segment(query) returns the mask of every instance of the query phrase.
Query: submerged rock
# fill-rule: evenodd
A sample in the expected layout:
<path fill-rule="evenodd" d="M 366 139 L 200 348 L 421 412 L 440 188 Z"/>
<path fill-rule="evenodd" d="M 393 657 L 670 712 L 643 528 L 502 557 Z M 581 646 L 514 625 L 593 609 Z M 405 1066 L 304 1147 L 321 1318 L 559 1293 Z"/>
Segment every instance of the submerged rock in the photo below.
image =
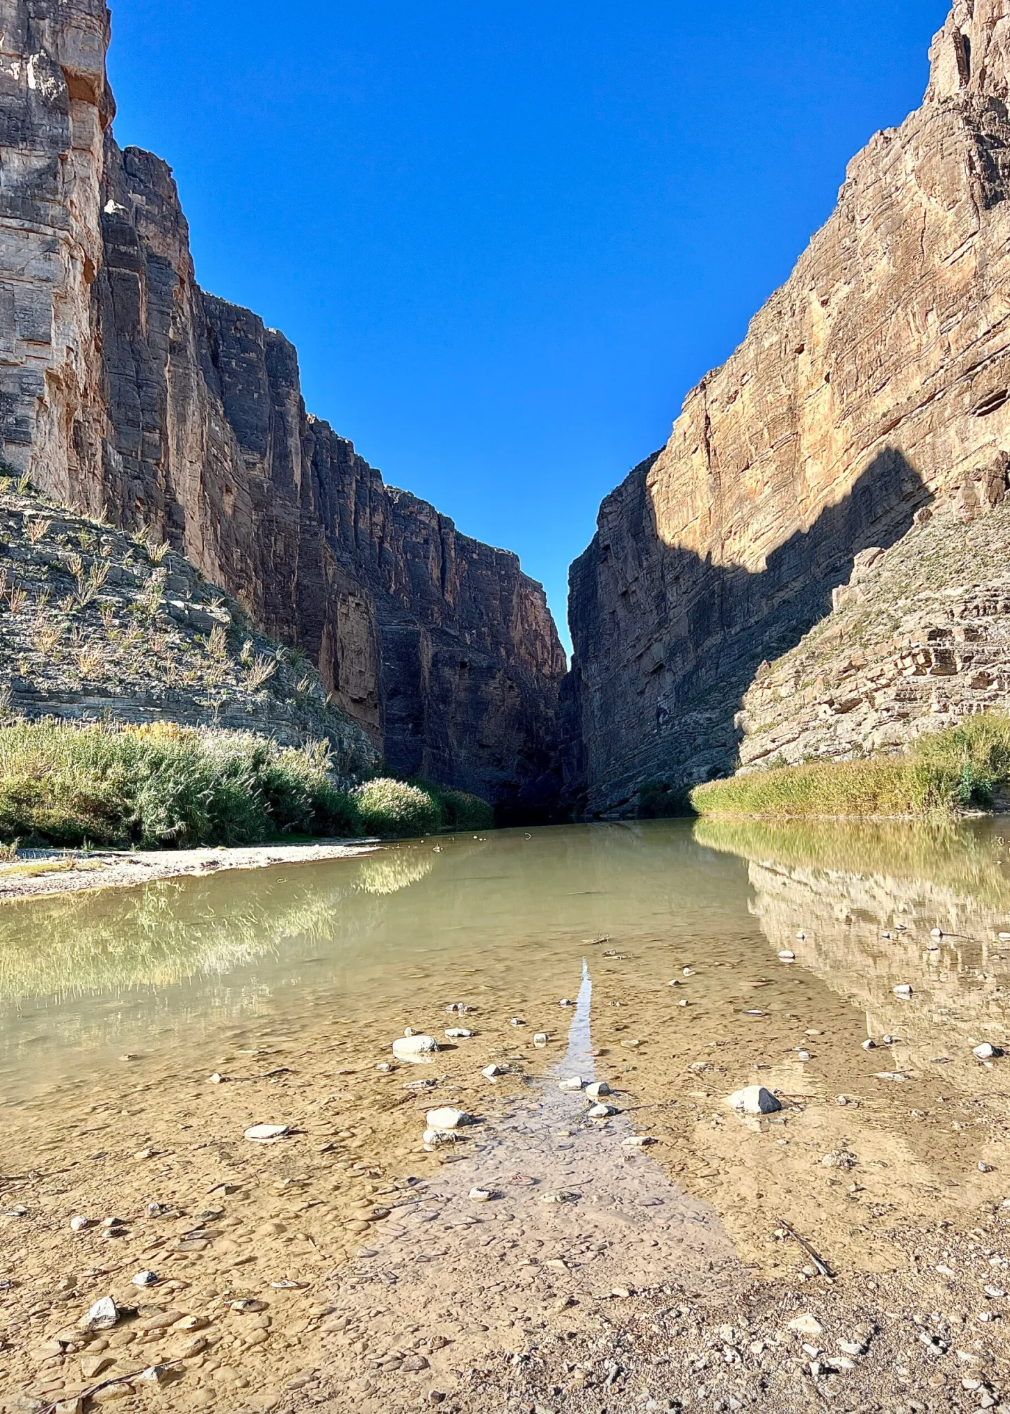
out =
<path fill-rule="evenodd" d="M 731 1094 L 728 1101 L 731 1107 L 746 1114 L 765 1114 L 777 1112 L 782 1109 L 781 1103 L 765 1086 L 751 1085 Z"/>
<path fill-rule="evenodd" d="M 430 1062 L 438 1049 L 437 1043 L 433 1037 L 425 1034 L 410 1034 L 396 1039 L 392 1044 L 392 1050 L 395 1056 L 399 1059 L 415 1063 L 421 1063 Z"/>

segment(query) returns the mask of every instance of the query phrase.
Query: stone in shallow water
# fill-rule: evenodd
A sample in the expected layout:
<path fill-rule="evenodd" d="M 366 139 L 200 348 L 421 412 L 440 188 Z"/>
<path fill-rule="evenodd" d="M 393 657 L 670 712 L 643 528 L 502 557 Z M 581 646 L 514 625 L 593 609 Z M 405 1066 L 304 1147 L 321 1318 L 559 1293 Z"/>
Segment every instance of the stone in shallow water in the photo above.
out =
<path fill-rule="evenodd" d="M 392 1044 L 393 1053 L 399 1059 L 417 1063 L 431 1062 L 438 1049 L 438 1045 L 433 1037 L 423 1034 L 414 1034 L 397 1038 Z"/>
<path fill-rule="evenodd" d="M 747 1114 L 767 1114 L 779 1111 L 782 1107 L 778 1099 L 764 1086 L 752 1085 L 733 1093 L 729 1098 L 730 1107 Z"/>
<path fill-rule="evenodd" d="M 558 1082 L 558 1088 L 563 1091 L 580 1091 L 583 1087 L 583 1081 L 581 1077 L 577 1076 L 572 1076 Z"/>
<path fill-rule="evenodd" d="M 608 1083 L 603 1081 L 589 1083 L 585 1087 L 585 1093 L 589 1098 L 596 1099 L 603 1095 L 607 1095 L 611 1093 Z"/>
<path fill-rule="evenodd" d="M 599 1103 L 592 1106 L 588 1112 L 588 1118 L 593 1119 L 601 1119 L 610 1117 L 618 1112 L 616 1107 L 603 1103 Z"/>

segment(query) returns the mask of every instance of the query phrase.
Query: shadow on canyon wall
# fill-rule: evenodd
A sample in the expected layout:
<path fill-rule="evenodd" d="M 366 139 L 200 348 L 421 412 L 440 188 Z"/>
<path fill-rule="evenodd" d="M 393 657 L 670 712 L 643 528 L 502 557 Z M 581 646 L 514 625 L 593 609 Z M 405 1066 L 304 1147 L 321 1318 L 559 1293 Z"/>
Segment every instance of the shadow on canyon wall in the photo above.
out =
<path fill-rule="evenodd" d="M 901 451 L 887 447 L 876 454 L 841 502 L 825 508 L 807 530 L 795 532 L 769 555 L 762 572 L 721 564 L 661 540 L 646 480 L 656 456 L 642 462 L 601 506 L 596 537 L 570 571 L 569 617 L 574 650 L 571 670 L 563 683 L 561 717 L 563 794 L 568 809 L 577 815 L 683 813 L 688 787 L 735 770 L 741 733 L 735 722 L 746 692 L 762 664 L 786 653 L 832 609 L 832 591 L 849 580 L 857 553 L 876 546 L 886 549 L 904 536 L 932 495 Z"/>

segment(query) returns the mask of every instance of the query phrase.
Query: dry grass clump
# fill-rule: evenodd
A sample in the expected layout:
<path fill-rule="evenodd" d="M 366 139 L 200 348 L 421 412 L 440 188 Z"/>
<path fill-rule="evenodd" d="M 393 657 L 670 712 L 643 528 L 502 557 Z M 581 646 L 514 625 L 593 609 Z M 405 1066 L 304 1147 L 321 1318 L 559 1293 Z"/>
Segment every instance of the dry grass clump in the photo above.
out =
<path fill-rule="evenodd" d="M 901 816 L 921 818 L 950 817 L 967 810 L 990 808 L 995 791 L 1010 783 L 1010 717 L 1002 713 L 983 713 L 966 718 L 962 723 L 918 740 L 904 756 L 842 762 L 823 762 L 752 772 L 698 786 L 691 793 L 692 806 L 702 816 L 755 816 L 767 818 Z"/>

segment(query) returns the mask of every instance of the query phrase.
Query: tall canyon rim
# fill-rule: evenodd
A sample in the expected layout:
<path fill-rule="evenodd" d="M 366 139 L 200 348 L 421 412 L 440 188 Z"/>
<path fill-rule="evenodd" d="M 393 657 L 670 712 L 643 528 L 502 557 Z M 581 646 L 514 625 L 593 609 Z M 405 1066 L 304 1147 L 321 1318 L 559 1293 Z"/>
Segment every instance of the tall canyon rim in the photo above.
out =
<path fill-rule="evenodd" d="M 1010 461 L 1010 117 L 1010 4 L 1005 0 L 958 0 L 930 50 L 931 72 L 924 103 L 897 128 L 878 132 L 849 166 L 834 212 L 800 258 L 791 276 L 752 320 L 743 344 L 688 395 L 666 446 L 642 462 L 602 504 L 595 539 L 571 568 L 569 613 L 574 652 L 562 704 L 566 790 L 575 807 L 591 815 L 633 814 L 673 804 L 684 786 L 746 766 L 887 750 L 970 711 L 1006 703 L 1010 682 L 1010 509 L 1005 503 Z"/>
<path fill-rule="evenodd" d="M 112 20 L 103 0 L 0 0 L 0 428 L 4 462 L 53 499 L 126 528 L 149 527 L 241 602 L 262 630 L 311 656 L 339 705 L 369 732 L 391 770 L 474 791 L 516 817 L 534 812 L 555 794 L 555 711 L 566 660 L 542 588 L 522 573 L 516 556 L 466 537 L 432 506 L 386 484 L 345 439 L 304 410 L 294 347 L 253 313 L 202 292 L 196 283 L 186 224 L 169 166 L 146 151 L 118 147 L 111 132 L 115 108 L 104 68 Z"/>

